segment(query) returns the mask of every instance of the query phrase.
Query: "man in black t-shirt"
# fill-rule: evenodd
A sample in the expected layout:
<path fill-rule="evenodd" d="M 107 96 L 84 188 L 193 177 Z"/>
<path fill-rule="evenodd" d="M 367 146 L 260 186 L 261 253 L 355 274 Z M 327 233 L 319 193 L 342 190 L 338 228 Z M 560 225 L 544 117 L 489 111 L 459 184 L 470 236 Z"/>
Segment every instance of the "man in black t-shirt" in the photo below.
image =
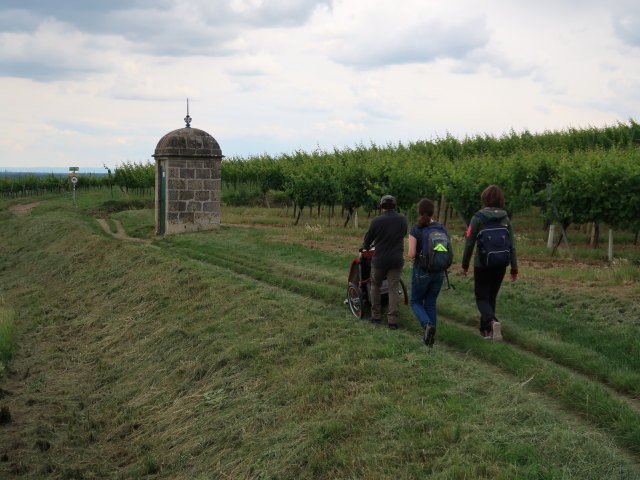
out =
<path fill-rule="evenodd" d="M 406 217 L 396 211 L 397 202 L 392 195 L 386 195 L 381 198 L 380 204 L 381 214 L 374 218 L 371 222 L 368 230 L 364 237 L 363 249 L 367 250 L 375 246 L 375 253 L 372 259 L 371 278 L 371 294 L 372 314 L 370 321 L 376 324 L 380 324 L 382 314 L 381 310 L 380 291 L 383 281 L 386 277 L 388 284 L 389 304 L 387 318 L 389 328 L 393 329 L 397 328 L 399 299 L 398 288 L 404 262 L 404 238 L 407 234 L 408 226 Z"/>

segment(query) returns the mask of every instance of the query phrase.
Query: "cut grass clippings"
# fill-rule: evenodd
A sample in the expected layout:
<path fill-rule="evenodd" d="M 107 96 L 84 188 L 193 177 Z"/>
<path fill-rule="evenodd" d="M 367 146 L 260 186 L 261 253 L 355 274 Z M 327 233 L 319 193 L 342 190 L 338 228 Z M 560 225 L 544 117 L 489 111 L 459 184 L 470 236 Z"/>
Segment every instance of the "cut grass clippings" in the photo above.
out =
<path fill-rule="evenodd" d="M 255 230 L 238 227 L 173 237 L 154 242 L 160 249 L 113 241 L 79 217 L 44 208 L 39 216 L 8 220 L 0 231 L 2 292 L 15 310 L 19 347 L 8 380 L 13 395 L 1 399 L 17 420 L 0 428 L 0 445 L 8 445 L 0 476 L 21 474 L 23 478 L 137 478 L 207 480 L 213 478 L 304 480 L 355 479 L 542 479 L 563 480 L 636 479 L 639 473 L 633 427 L 636 419 L 624 409 L 561 368 L 504 344 L 484 343 L 471 332 L 443 317 L 436 347 L 429 352 L 421 342 L 413 315 L 403 306 L 400 330 L 392 331 L 355 320 L 342 303 L 351 256 L 331 254 L 282 242 L 271 242 Z M 584 395 L 596 396 L 595 406 L 584 409 Z M 625 432 L 619 421 L 632 424 Z M 568 386 L 557 390 L 564 377 Z M 600 411 L 609 407 L 609 418 Z"/>
<path fill-rule="evenodd" d="M 126 210 L 110 215 L 110 217 L 119 220 L 129 236 L 136 238 L 141 238 L 145 239 L 150 237 L 153 235 L 155 223 L 155 217 L 154 210 L 146 208 L 144 209 L 136 209 Z"/>
<path fill-rule="evenodd" d="M 494 366 L 502 369 L 515 375 L 519 378 L 528 378 L 523 384 L 529 384 L 541 392 L 559 399 L 569 410 L 578 412 L 590 421 L 613 432 L 620 442 L 636 454 L 640 454 L 640 410 L 637 405 L 633 405 L 626 399 L 618 397 L 606 388 L 590 380 L 581 378 L 561 367 L 541 358 L 533 356 L 504 343 L 487 341 L 476 334 L 471 334 L 468 329 L 459 327 L 454 323 L 449 323 L 439 329 L 439 335 L 443 341 L 461 351 L 472 353 L 479 358 Z"/>
<path fill-rule="evenodd" d="M 568 367 L 593 379 L 601 381 L 619 392 L 634 398 L 640 398 L 640 364 L 636 352 L 640 349 L 636 316 L 640 311 L 640 307 L 630 302 L 564 291 L 559 291 L 535 284 L 529 285 L 528 281 L 521 281 L 504 285 L 498 299 L 498 315 L 503 321 L 503 329 L 509 342 L 525 350 Z M 463 300 L 473 296 L 471 281 L 458 279 L 454 281 L 458 287 L 456 291 L 446 292 L 439 299 L 440 308 L 451 319 L 463 325 L 477 327 L 478 315 L 474 305 Z"/>
<path fill-rule="evenodd" d="M 462 337 L 456 336 L 451 345 L 465 349 L 472 345 L 480 349 L 479 356 L 493 365 L 499 365 L 507 371 L 520 376 L 531 376 L 531 385 L 544 392 L 560 399 L 568 408 L 579 412 L 600 426 L 608 426 L 626 446 L 636 453 L 640 453 L 640 419 L 636 408 L 630 405 L 627 399 L 618 398 L 605 388 L 595 382 L 577 377 L 559 366 L 514 349 L 506 356 L 508 361 L 498 361 L 486 352 L 495 352 L 493 343 L 488 344 L 465 330 L 460 330 Z M 307 289 L 300 288 L 290 277 L 275 269 L 265 265 L 276 264 L 277 256 L 264 255 L 262 263 L 256 262 L 256 255 L 249 249 L 241 249 L 242 254 L 232 253 L 233 260 L 225 266 L 247 272 L 251 276 L 300 293 L 312 294 L 316 298 L 331 299 L 317 292 L 323 292 L 335 298 L 336 293 L 329 290 Z M 557 348 L 547 348 L 551 343 L 538 343 L 538 354 L 555 353 L 555 358 L 561 364 L 572 366 L 587 373 L 594 373 L 586 368 L 594 362 L 586 364 L 580 363 L 590 354 L 585 349 L 571 343 L 569 348 L 578 354 L 574 357 L 567 356 L 567 349 Z M 607 362 L 602 358 L 596 362 L 595 377 L 604 377 L 612 382 L 622 378 L 616 369 L 605 372 Z M 221 251 L 201 243 L 197 248 L 201 251 L 218 252 L 211 255 L 219 262 L 221 258 Z M 632 386 L 634 375 L 624 377 L 628 388 Z M 188 237 L 182 237 L 178 242 L 189 243 Z M 242 239 L 237 239 L 237 245 L 243 246 Z M 244 257 L 243 261 L 237 259 L 238 255 Z M 444 341 L 449 342 L 448 337 L 444 336 Z M 529 348 L 531 343 L 522 345 Z M 314 267 L 308 266 L 312 272 Z M 512 329 L 517 332 L 517 326 Z M 251 235 L 258 235 L 256 231 Z"/>
<path fill-rule="evenodd" d="M 10 310 L 0 306 L 0 368 L 5 368 L 13 357 L 15 349 L 15 339 L 16 329 L 14 319 L 14 313 Z"/>

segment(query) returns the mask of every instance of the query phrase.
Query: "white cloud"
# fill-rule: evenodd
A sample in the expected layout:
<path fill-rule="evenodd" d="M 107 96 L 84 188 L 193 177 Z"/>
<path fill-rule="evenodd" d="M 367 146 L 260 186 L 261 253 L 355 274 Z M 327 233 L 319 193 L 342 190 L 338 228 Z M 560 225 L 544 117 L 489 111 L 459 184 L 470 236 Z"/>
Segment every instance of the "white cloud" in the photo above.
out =
<path fill-rule="evenodd" d="M 327 122 L 322 122 L 315 125 L 316 128 L 320 130 L 341 130 L 364 131 L 366 127 L 362 124 L 346 122 L 342 120 L 334 120 Z"/>
<path fill-rule="evenodd" d="M 610 3 L 610 18 L 616 36 L 628 45 L 634 47 L 640 47 L 640 14 L 638 10 L 637 2 L 630 0 L 616 0 Z"/>
<path fill-rule="evenodd" d="M 496 0 L 486 2 L 430 0 L 233 0 L 135 0 L 89 3 L 76 0 L 4 0 L 0 10 L 0 91 L 6 92 L 0 112 L 0 164 L 68 161 L 78 165 L 114 165 L 120 160 L 148 160 L 160 136 L 182 125 L 188 96 L 194 125 L 216 136 L 226 156 L 348 146 L 373 141 L 379 144 L 431 138 L 448 132 L 460 136 L 528 129 L 533 131 L 625 121 L 640 108 L 636 78 L 640 78 L 638 19 L 627 0 L 581 2 L 580 9 L 567 0 L 529 2 Z"/>
<path fill-rule="evenodd" d="M 371 68 L 408 63 L 427 63 L 439 58 L 460 58 L 485 44 L 489 38 L 484 16 L 477 8 L 461 9 L 454 3 L 439 0 L 394 2 L 382 1 L 344 0 L 335 4 L 332 10 L 320 11 L 315 23 L 322 22 L 317 27 L 317 36 L 326 36 L 329 57 L 339 63 L 360 68 Z"/>
<path fill-rule="evenodd" d="M 156 1 L 145 1 L 90 3 L 65 0 L 58 2 L 6 0 L 0 10 L 0 74 L 49 81 L 84 72 L 110 70 L 109 57 L 118 57 L 120 53 L 130 53 L 177 57 L 196 55 L 203 56 L 226 56 L 252 48 L 238 40 L 246 30 L 279 27 L 294 27 L 304 24 L 317 8 L 328 5 L 327 0 L 281 0 L 265 2 L 256 0 L 216 1 L 185 0 L 180 2 Z"/>
<path fill-rule="evenodd" d="M 52 80 L 60 78 L 67 78 L 73 75 L 93 72 L 106 71 L 113 67 L 113 53 L 126 48 L 126 43 L 114 37 L 96 36 L 74 30 L 54 20 L 49 19 L 40 24 L 33 33 L 0 32 L 0 74 L 4 75 L 42 80 Z"/>

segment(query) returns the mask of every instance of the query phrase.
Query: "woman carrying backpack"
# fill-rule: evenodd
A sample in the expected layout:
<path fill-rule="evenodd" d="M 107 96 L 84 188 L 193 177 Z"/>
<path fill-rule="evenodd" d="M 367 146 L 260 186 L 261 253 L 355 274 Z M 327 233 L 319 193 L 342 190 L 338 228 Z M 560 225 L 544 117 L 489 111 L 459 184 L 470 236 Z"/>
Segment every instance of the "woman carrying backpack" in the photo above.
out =
<path fill-rule="evenodd" d="M 469 262 L 475 246 L 477 246 L 474 262 L 474 288 L 476 304 L 481 316 L 480 325 L 480 332 L 484 339 L 502 340 L 501 324 L 496 317 L 496 299 L 508 266 L 510 266 L 510 274 L 512 281 L 516 281 L 518 273 L 517 259 L 512 225 L 505 209 L 504 193 L 497 185 L 491 185 L 484 190 L 481 195 L 482 208 L 471 218 L 466 234 L 466 241 L 462 261 L 463 274 L 468 275 Z"/>
<path fill-rule="evenodd" d="M 411 228 L 409 235 L 409 257 L 414 259 L 412 272 L 410 305 L 424 331 L 423 340 L 428 347 L 432 347 L 435 339 L 437 319 L 436 314 L 436 302 L 442 286 L 446 268 L 452 264 L 452 254 L 450 241 L 447 231 L 443 225 L 432 220 L 434 209 L 434 203 L 430 200 L 425 198 L 418 202 L 417 207 L 419 217 L 416 224 Z"/>

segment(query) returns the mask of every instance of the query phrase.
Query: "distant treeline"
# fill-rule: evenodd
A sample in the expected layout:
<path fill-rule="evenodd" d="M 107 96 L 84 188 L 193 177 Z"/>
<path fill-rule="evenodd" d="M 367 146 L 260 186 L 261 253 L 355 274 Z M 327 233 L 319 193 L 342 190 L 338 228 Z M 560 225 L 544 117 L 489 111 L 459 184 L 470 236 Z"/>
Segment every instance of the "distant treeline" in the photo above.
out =
<path fill-rule="evenodd" d="M 76 189 L 102 188 L 111 188 L 116 187 L 127 193 L 132 190 L 140 194 L 144 194 L 155 187 L 155 166 L 149 162 L 145 163 L 138 163 L 126 162 L 116 167 L 113 172 L 109 168 L 107 173 L 91 173 L 85 174 L 79 173 L 77 178 Z M 49 193 L 59 193 L 71 191 L 73 187 L 68 174 L 3 172 L 0 175 L 0 196 L 5 198 L 38 195 Z"/>

